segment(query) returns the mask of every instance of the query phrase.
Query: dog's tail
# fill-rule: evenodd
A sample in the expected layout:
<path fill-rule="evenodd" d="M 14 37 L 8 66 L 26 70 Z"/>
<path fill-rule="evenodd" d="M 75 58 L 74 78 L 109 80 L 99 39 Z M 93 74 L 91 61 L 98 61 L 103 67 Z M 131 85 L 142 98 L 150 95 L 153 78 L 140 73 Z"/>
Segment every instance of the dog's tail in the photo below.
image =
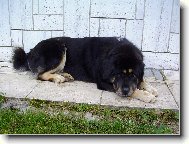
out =
<path fill-rule="evenodd" d="M 12 59 L 13 63 L 13 67 L 17 70 L 22 70 L 26 71 L 30 69 L 29 68 L 27 60 L 27 55 L 23 49 L 19 47 L 20 48 L 17 48 L 14 50 Z"/>

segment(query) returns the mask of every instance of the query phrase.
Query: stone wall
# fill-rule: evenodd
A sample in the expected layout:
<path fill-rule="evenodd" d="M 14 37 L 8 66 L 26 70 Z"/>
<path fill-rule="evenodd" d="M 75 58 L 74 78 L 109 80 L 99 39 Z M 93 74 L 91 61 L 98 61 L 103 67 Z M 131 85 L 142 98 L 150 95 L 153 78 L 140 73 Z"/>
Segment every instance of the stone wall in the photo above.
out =
<path fill-rule="evenodd" d="M 92 36 L 102 37 L 107 36 L 126 37 L 142 50 L 145 57 L 146 68 L 169 69 L 179 70 L 180 36 L 180 5 L 179 0 L 0 0 L 0 61 L 10 61 L 13 47 L 18 46 L 23 47 L 27 53 L 32 48 L 40 41 L 48 38 L 60 36 L 79 37 L 94 37 Z"/>

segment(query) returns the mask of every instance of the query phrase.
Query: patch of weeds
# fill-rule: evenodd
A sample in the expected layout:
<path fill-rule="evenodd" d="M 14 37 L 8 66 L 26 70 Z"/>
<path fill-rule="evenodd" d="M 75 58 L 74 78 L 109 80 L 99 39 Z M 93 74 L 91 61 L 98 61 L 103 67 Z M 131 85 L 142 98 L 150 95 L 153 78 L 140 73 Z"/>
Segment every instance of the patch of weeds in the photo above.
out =
<path fill-rule="evenodd" d="M 172 133 L 171 129 L 164 125 L 160 125 L 159 127 L 148 124 L 139 125 L 134 121 L 130 121 L 122 120 L 117 118 L 113 121 L 107 120 L 95 121 L 97 120 L 87 121 L 86 119 L 82 118 L 67 116 L 61 113 L 55 116 L 48 115 L 47 113 L 43 112 L 33 113 L 35 112 L 27 111 L 26 113 L 22 113 L 14 112 L 10 110 L 1 110 L 0 117 L 1 122 L 0 123 L 0 133 L 9 134 L 145 134 L 168 133 Z"/>
<path fill-rule="evenodd" d="M 19 112 L 19 113 L 15 110 L 0 110 L 0 133 L 18 133 L 47 134 L 83 134 L 81 133 L 88 134 L 175 134 L 179 132 L 179 112 L 172 110 L 143 109 L 119 107 L 102 106 L 98 105 L 80 104 L 65 102 L 54 102 L 42 100 L 31 99 L 25 99 L 29 104 L 30 106 L 35 107 L 35 111 L 29 110 L 23 113 Z M 14 125 L 12 129 L 11 125 Z"/>
<path fill-rule="evenodd" d="M 163 122 L 167 123 L 173 120 L 179 120 L 179 113 L 177 113 L 173 110 L 162 110 L 161 115 Z"/>
<path fill-rule="evenodd" d="M 0 105 L 6 101 L 6 98 L 2 92 L 0 92 Z"/>
<path fill-rule="evenodd" d="M 48 101 L 44 100 L 32 99 L 33 100 L 28 99 L 27 100 L 29 103 L 29 105 L 37 108 L 49 108 L 49 107 L 54 109 L 58 109 L 59 111 L 61 110 L 65 110 L 79 112 L 87 112 L 89 111 L 95 114 L 95 113 L 99 112 L 100 108 L 100 106 L 98 105 L 94 105 L 82 104 L 84 103 L 79 104 L 67 102 L 62 102 Z"/>
<path fill-rule="evenodd" d="M 25 100 L 29 101 L 29 105 L 34 107 L 39 108 L 43 107 L 49 104 L 50 103 L 52 102 L 44 100 L 33 99 L 29 100 L 31 99 L 27 99 Z"/>

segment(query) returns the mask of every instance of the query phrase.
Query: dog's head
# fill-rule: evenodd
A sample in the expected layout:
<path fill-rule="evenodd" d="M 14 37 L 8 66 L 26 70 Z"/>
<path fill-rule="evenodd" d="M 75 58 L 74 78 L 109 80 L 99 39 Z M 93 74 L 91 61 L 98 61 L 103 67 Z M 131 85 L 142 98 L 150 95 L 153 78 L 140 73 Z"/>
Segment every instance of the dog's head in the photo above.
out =
<path fill-rule="evenodd" d="M 131 96 L 135 90 L 139 85 L 143 79 L 144 71 L 143 55 L 142 55 L 141 51 L 134 46 L 132 45 L 122 45 L 121 47 L 113 49 L 109 54 L 108 58 L 106 61 L 104 72 L 104 78 L 108 80 L 111 85 L 112 83 L 113 89 L 119 96 Z"/>

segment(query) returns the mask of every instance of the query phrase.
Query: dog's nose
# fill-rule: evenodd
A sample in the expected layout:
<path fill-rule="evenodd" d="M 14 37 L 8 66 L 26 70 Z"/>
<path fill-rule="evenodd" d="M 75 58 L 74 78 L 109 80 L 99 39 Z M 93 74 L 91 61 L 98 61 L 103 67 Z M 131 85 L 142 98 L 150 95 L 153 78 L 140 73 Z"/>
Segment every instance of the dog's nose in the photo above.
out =
<path fill-rule="evenodd" d="M 127 87 L 123 87 L 123 93 L 124 95 L 128 95 L 129 91 L 129 88 Z"/>

